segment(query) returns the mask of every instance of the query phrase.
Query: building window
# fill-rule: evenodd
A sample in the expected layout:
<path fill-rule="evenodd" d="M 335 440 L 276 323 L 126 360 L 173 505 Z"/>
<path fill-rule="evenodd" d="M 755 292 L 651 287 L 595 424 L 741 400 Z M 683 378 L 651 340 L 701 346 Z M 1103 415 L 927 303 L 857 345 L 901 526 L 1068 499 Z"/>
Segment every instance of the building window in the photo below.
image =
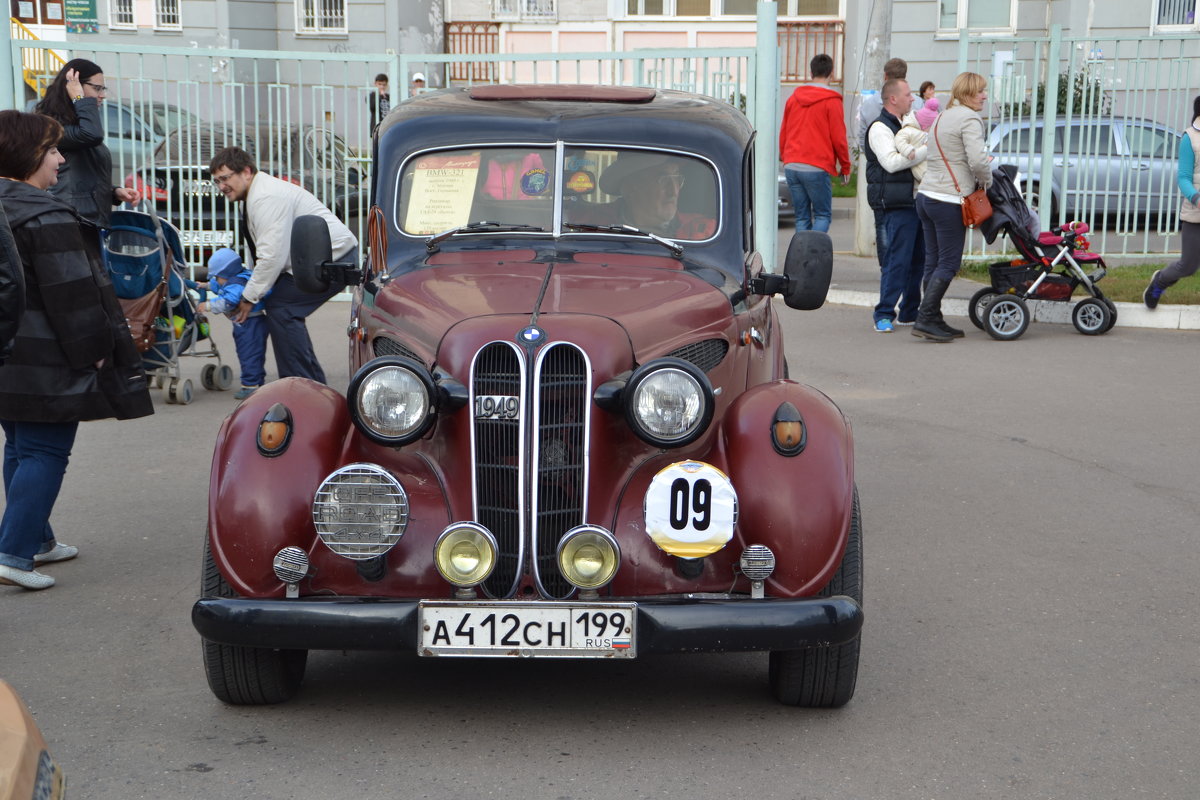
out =
<path fill-rule="evenodd" d="M 109 27 L 116 29 L 136 28 L 134 14 L 134 0 L 111 0 L 110 7 L 110 18 Z"/>
<path fill-rule="evenodd" d="M 1196 20 L 1196 10 L 1197 0 L 1158 0 L 1156 14 L 1156 28 L 1194 28 Z"/>
<path fill-rule="evenodd" d="M 344 0 L 297 0 L 297 32 L 304 34 L 346 34 L 347 30 Z"/>
<path fill-rule="evenodd" d="M 557 0 L 493 0 L 493 15 L 496 19 L 513 20 L 544 21 L 557 21 Z"/>
<path fill-rule="evenodd" d="M 180 11 L 180 0 L 155 0 L 155 28 L 166 30 L 182 30 Z"/>
<path fill-rule="evenodd" d="M 756 17 L 758 0 L 625 0 L 627 17 L 657 16 L 662 17 Z M 841 0 L 778 0 L 778 12 L 780 16 L 793 17 L 820 16 L 839 16 Z M 515 3 L 519 0 L 495 0 L 496 3 L 509 2 Z"/>
<path fill-rule="evenodd" d="M 1013 0 L 939 0 L 939 30 L 945 32 L 955 31 L 964 27 L 974 31 L 991 31 L 1012 32 L 1015 27 L 1014 13 L 1016 8 Z"/>

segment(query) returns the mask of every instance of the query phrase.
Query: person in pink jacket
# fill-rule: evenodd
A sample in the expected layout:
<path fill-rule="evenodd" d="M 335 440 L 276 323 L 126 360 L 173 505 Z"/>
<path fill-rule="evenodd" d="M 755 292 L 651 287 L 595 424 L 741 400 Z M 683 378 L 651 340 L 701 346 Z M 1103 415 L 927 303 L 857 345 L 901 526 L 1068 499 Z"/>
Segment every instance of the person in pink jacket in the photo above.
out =
<path fill-rule="evenodd" d="M 793 202 L 796 230 L 829 231 L 832 217 L 832 176 L 841 174 L 843 183 L 848 183 L 851 165 L 845 125 L 842 95 L 829 85 L 833 70 L 833 59 L 825 54 L 818 54 L 809 63 L 813 81 L 796 88 L 786 102 L 780 132 L 780 156 Z"/>

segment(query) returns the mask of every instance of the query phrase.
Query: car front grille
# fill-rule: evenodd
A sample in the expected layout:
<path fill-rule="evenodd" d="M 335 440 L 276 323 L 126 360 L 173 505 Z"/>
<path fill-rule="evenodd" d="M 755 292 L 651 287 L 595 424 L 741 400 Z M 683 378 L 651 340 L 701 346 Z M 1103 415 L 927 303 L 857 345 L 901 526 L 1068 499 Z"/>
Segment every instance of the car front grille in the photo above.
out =
<path fill-rule="evenodd" d="M 556 546 L 564 533 L 583 522 L 586 509 L 588 416 L 590 405 L 590 368 L 583 353 L 572 344 L 552 343 L 538 351 L 531 371 L 524 351 L 511 342 L 492 342 L 478 352 L 472 366 L 471 397 L 474 420 L 472 435 L 475 519 L 490 530 L 496 538 L 500 553 L 496 569 L 483 586 L 492 597 L 510 597 L 520 584 L 527 551 L 532 554 L 533 579 L 544 596 L 556 598 L 566 597 L 574 589 L 560 576 L 556 563 Z M 488 399 L 516 398 L 519 411 L 513 416 L 484 413 L 483 402 Z"/>
<path fill-rule="evenodd" d="M 402 356 L 413 360 L 419 363 L 423 363 L 416 353 L 402 343 L 389 337 L 383 336 L 378 336 L 372 342 L 372 349 L 376 357 L 385 356 Z"/>

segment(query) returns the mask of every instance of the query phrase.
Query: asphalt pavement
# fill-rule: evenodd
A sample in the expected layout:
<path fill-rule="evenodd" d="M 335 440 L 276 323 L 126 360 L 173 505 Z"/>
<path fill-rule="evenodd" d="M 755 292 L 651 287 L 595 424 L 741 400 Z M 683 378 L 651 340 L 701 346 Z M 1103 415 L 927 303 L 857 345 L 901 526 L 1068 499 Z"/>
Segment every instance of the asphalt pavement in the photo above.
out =
<path fill-rule="evenodd" d="M 855 198 L 835 198 L 833 202 L 833 221 L 830 233 L 834 247 L 834 265 L 833 278 L 827 302 L 837 304 L 872 308 L 878 300 L 879 284 L 879 266 L 874 256 L 866 257 L 854 255 Z M 1140 303 L 1121 302 L 1116 304 L 1118 309 L 1117 327 L 1200 330 L 1200 306 L 1164 304 L 1152 312 Z M 944 312 L 952 316 L 967 317 L 967 300 L 985 284 L 958 277 L 952 282 L 943 305 Z M 1036 301 L 1030 304 L 1034 321 L 1069 324 L 1071 304 L 1051 301 Z M 779 252 L 781 259 L 793 230 L 790 225 L 780 225 Z"/>

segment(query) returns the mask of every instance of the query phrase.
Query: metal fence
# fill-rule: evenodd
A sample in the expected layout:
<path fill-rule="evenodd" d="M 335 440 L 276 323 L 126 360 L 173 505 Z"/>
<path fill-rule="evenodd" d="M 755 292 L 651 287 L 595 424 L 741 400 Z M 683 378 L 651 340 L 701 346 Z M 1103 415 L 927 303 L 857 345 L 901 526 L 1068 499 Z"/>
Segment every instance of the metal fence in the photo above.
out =
<path fill-rule="evenodd" d="M 139 187 L 181 231 L 188 263 L 195 270 L 215 246 L 239 241 L 239 216 L 207 179 L 207 164 L 220 143 L 246 143 L 267 170 L 303 184 L 345 219 L 364 242 L 363 220 L 369 204 L 373 79 L 381 71 L 393 76 L 391 104 L 407 99 L 411 90 L 403 76 L 424 71 L 432 88 L 446 85 L 448 75 L 464 77 L 454 84 L 540 82 L 651 86 L 696 91 L 726 102 L 744 102 L 748 116 L 758 107 L 768 128 L 775 125 L 774 41 L 768 41 L 770 83 L 755 87 L 755 65 L 764 58 L 754 48 L 648 50 L 631 53 L 370 55 L 148 47 L 26 40 L 13 42 L 13 72 L 18 94 L 49 83 L 58 65 L 36 55 L 56 51 L 67 58 L 84 57 L 102 65 L 109 92 L 104 107 L 107 141 L 113 156 L 114 184 Z M 773 135 L 760 139 L 760 157 L 764 163 L 765 208 L 774 210 Z M 769 265 L 775 261 L 773 229 L 763 257 Z"/>
<path fill-rule="evenodd" d="M 1091 225 L 1093 249 L 1106 255 L 1161 256 L 1177 253 L 1179 192 L 1175 181 L 1180 132 L 1190 123 L 1200 68 L 1195 57 L 1200 54 L 1195 37 L 1159 35 L 1151 38 L 1065 38 L 1057 26 L 1048 37 L 992 39 L 969 37 L 961 31 L 959 67 L 988 77 L 992 153 L 998 163 L 1012 163 L 1020 169 L 1024 194 L 1038 208 L 1042 226 L 1080 219 Z M 980 256 L 996 251 L 975 235 L 970 249 Z"/>

